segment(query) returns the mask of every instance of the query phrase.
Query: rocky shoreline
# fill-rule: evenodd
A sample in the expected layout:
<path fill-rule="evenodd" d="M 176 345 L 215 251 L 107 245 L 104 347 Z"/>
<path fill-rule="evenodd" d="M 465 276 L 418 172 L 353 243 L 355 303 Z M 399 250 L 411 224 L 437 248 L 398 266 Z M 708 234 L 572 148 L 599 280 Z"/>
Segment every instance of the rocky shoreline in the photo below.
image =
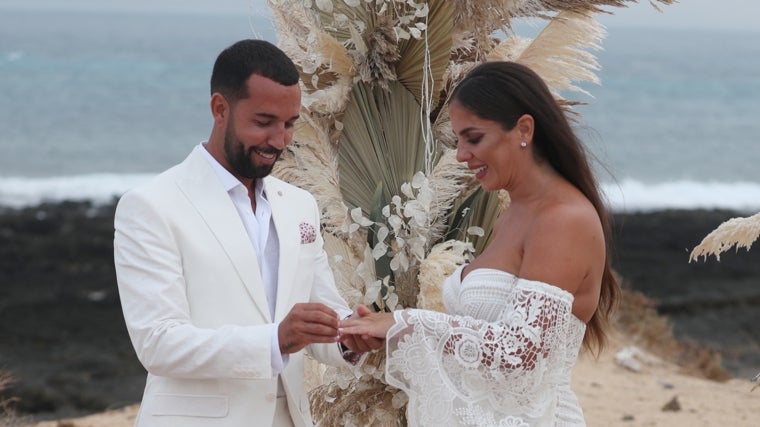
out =
<path fill-rule="evenodd" d="M 732 249 L 721 255 L 719 262 L 715 257 L 689 262 L 690 251 L 710 232 L 727 219 L 748 215 L 734 212 L 701 210 L 676 210 L 651 213 L 615 215 L 615 256 L 614 265 L 622 277 L 624 286 L 641 292 L 658 302 L 658 312 L 669 317 L 676 338 L 694 341 L 701 346 L 715 349 L 721 353 L 724 367 L 737 378 L 751 378 L 760 368 L 760 295 L 760 247 L 749 251 Z"/>
<path fill-rule="evenodd" d="M 5 394 L 19 398 L 14 408 L 22 415 L 32 414 L 40 418 L 73 416 L 128 404 L 139 400 L 144 383 L 144 370 L 135 357 L 121 315 L 113 265 L 113 206 L 94 207 L 88 203 L 63 202 L 19 210 L 4 210 L 0 215 L 0 369 L 11 372 L 15 380 Z"/>
<path fill-rule="evenodd" d="M 0 208 L 0 370 L 10 371 L 16 380 L 4 394 L 17 397 L 16 410 L 36 420 L 72 417 L 119 407 L 139 401 L 144 383 L 145 372 L 136 359 L 123 324 L 112 262 L 113 205 L 97 206 L 82 202 L 64 202 L 17 210 Z M 719 263 L 714 259 L 688 263 L 689 251 L 709 232 L 726 219 L 740 215 L 734 212 L 695 210 L 615 215 L 615 265 L 626 286 L 660 302 L 659 310 L 670 318 L 676 335 L 719 350 L 723 354 L 724 366 L 734 375 L 742 378 L 760 371 L 760 302 L 760 250 L 724 254 Z"/>

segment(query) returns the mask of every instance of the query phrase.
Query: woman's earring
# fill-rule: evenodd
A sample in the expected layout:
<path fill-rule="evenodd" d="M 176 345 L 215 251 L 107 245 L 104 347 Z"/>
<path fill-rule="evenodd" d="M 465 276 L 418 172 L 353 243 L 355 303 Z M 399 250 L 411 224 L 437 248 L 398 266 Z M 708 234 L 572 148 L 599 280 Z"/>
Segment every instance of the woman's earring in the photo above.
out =
<path fill-rule="evenodd" d="M 521 141 L 520 145 L 522 148 L 526 148 L 528 144 L 527 143 L 527 142 L 523 140 L 524 141 Z"/>

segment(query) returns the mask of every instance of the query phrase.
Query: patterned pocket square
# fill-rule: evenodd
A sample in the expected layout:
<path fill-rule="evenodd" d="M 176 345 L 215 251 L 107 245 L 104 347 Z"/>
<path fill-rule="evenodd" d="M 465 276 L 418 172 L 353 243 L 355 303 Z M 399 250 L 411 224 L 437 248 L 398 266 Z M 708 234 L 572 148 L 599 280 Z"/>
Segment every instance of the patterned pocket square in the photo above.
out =
<path fill-rule="evenodd" d="M 303 222 L 299 224 L 300 235 L 301 239 L 301 244 L 305 244 L 312 243 L 316 240 L 316 231 L 315 226 L 309 223 Z"/>

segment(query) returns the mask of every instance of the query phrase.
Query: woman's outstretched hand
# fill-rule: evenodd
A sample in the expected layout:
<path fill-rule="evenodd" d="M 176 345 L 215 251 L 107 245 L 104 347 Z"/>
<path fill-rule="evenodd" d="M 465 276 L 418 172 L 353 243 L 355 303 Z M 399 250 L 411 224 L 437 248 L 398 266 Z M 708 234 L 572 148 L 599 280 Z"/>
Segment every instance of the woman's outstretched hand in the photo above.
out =
<path fill-rule="evenodd" d="M 385 339 L 387 332 L 394 323 L 393 313 L 383 312 L 375 313 L 365 306 L 359 304 L 357 311 L 361 317 L 351 317 L 340 322 L 339 329 L 340 336 L 347 335 L 361 335 L 365 340 L 371 337 Z"/>

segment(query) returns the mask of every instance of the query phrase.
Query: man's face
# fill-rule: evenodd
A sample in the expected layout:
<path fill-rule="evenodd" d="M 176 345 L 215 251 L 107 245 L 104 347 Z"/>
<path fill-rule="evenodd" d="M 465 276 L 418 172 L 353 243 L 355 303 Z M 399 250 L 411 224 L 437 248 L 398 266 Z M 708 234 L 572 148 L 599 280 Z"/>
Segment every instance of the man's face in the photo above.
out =
<path fill-rule="evenodd" d="M 300 105 L 300 89 L 298 85 L 284 86 L 260 75 L 252 75 L 247 82 L 249 96 L 230 105 L 230 118 L 227 123 L 224 139 L 224 152 L 230 171 L 239 178 L 255 179 L 262 178 L 270 174 L 283 149 L 290 143 L 293 135 L 294 125 L 299 115 Z"/>

